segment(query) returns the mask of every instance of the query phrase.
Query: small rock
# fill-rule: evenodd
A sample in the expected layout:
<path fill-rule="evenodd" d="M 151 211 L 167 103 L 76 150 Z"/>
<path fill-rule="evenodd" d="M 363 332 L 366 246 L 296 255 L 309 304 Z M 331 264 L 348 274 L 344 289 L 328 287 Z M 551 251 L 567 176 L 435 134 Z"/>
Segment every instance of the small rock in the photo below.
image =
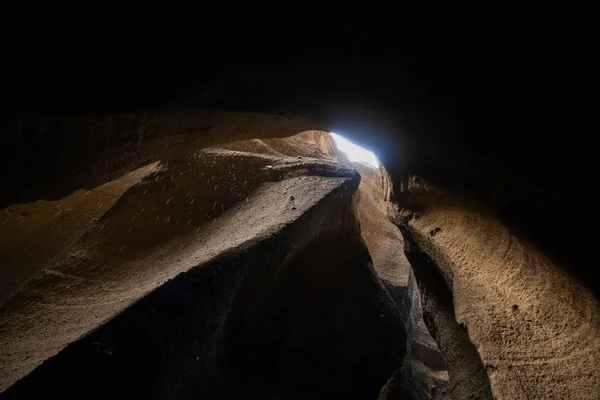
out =
<path fill-rule="evenodd" d="M 294 199 L 296 198 L 292 195 L 289 196 L 290 201 L 296 200 Z"/>
<path fill-rule="evenodd" d="M 296 210 L 296 208 L 297 207 L 293 206 L 289 209 L 294 210 Z"/>

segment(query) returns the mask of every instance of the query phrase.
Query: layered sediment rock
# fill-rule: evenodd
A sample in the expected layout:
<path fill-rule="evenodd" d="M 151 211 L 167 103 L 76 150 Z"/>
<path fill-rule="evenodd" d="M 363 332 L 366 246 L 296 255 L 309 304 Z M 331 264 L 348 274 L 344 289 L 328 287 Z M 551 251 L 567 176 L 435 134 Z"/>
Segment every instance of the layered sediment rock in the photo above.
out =
<path fill-rule="evenodd" d="M 600 309 L 597 301 L 586 288 L 512 232 L 487 212 L 464 200 L 460 201 L 416 179 L 403 195 L 403 206 L 396 219 L 410 243 L 408 254 L 425 297 L 424 311 L 429 315 L 429 326 L 437 340 L 447 365 L 451 382 L 479 377 L 466 384 L 483 387 L 485 383 L 473 357 L 471 362 L 453 365 L 452 358 L 461 361 L 475 349 L 487 376 L 493 396 L 499 399 L 595 399 L 600 390 Z"/>

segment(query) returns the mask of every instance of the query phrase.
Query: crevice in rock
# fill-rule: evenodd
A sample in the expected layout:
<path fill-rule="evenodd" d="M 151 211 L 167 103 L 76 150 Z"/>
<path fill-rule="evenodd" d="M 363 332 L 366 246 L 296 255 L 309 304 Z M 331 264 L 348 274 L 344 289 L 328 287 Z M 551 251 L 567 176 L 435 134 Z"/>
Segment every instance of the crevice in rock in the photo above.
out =
<path fill-rule="evenodd" d="M 446 396 L 451 399 L 493 399 L 488 376 L 476 348 L 470 340 L 466 329 L 457 322 L 454 314 L 452 294 L 438 268 L 427 254 L 422 251 L 406 229 L 402 229 L 405 241 L 405 253 L 412 267 L 411 280 L 415 281 L 420 291 L 423 310 L 423 319 L 429 331 L 437 343 L 443 355 L 445 365 L 448 371 L 449 379 Z"/>
<path fill-rule="evenodd" d="M 374 268 L 394 303 L 403 320 L 407 334 L 406 345 L 407 351 L 401 368 L 395 371 L 381 391 L 379 398 L 387 400 L 408 398 L 421 399 L 443 399 L 444 389 L 448 383 L 448 376 L 442 355 L 436 343 L 429 333 L 423 321 L 419 290 L 411 279 L 411 267 L 403 252 L 404 240 L 399 229 L 390 219 L 390 199 L 392 188 L 390 179 L 383 164 L 377 169 L 357 163 L 349 163 L 361 173 L 361 183 L 355 197 L 355 205 L 361 228 L 361 232 L 373 260 Z"/>

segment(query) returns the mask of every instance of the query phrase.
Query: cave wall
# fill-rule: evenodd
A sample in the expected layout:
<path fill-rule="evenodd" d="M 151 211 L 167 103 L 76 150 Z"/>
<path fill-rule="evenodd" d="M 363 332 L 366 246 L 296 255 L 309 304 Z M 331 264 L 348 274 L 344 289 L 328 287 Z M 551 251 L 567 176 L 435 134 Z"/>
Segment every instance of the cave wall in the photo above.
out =
<path fill-rule="evenodd" d="M 287 137 L 307 130 L 322 129 L 324 124 L 301 117 L 258 114 L 212 110 L 193 109 L 115 114 L 30 115 L 9 117 L 0 116 L 0 168 L 4 182 L 13 189 L 2 194 L 0 207 L 43 199 L 48 200 L 60 199 L 80 188 L 90 189 L 115 179 L 134 169 L 162 160 L 185 154 L 192 148 L 196 150 L 236 140 L 275 137 Z"/>
<path fill-rule="evenodd" d="M 448 372 L 438 346 L 425 325 L 421 307 L 420 292 L 412 280 L 412 266 L 404 253 L 405 241 L 400 230 L 389 218 L 390 199 L 391 191 L 389 176 L 384 166 L 373 167 L 363 163 L 345 161 L 361 174 L 361 182 L 355 197 L 355 205 L 362 236 L 372 258 L 375 271 L 392 297 L 405 325 L 407 334 L 407 352 L 401 369 L 397 370 L 382 390 L 381 399 L 403 398 L 409 394 L 415 399 L 442 399 L 447 398 Z"/>
<path fill-rule="evenodd" d="M 406 338 L 402 317 L 376 273 L 359 231 L 352 199 L 361 177 L 337 160 L 330 136 L 321 131 L 307 131 L 290 138 L 236 141 L 209 148 L 179 145 L 163 159 L 89 191 L 82 189 L 58 201 L 41 201 L 11 206 L 3 210 L 13 231 L 3 229 L 3 261 L 1 272 L 14 283 L 4 287 L 0 331 L 3 398 L 27 398 L 50 394 L 69 398 L 94 397 L 156 397 L 261 398 L 352 397 L 376 397 L 388 377 L 403 364 Z M 14 267 L 26 260 L 32 263 L 26 273 L 17 273 Z M 57 245 L 48 256 L 48 243 Z"/>
<path fill-rule="evenodd" d="M 597 372 L 600 359 L 599 310 L 598 302 L 587 287 L 542 254 L 526 241 L 516 236 L 496 218 L 477 205 L 462 198 L 456 198 L 417 177 L 412 176 L 394 218 L 412 244 L 408 257 L 428 259 L 419 263 L 427 266 L 420 268 L 413 264 L 415 274 L 432 309 L 431 325 L 436 332 L 455 331 L 457 323 L 474 346 L 487 374 L 493 396 L 499 399 L 534 398 L 545 399 L 594 399 L 600 391 L 600 380 Z M 453 305 L 446 311 L 435 308 L 441 306 Z M 455 313 L 444 322 L 446 312 Z M 448 297 L 444 299 L 435 299 L 445 292 Z M 453 370 L 449 365 L 451 380 Z M 445 361 L 451 361 L 445 353 Z M 454 339 L 453 344 L 462 342 Z"/>
<path fill-rule="evenodd" d="M 414 298 L 418 297 L 420 309 L 424 324 L 437 343 L 447 372 L 447 384 L 441 387 L 440 395 L 452 399 L 458 398 L 487 399 L 493 399 L 488 376 L 476 348 L 470 341 L 466 332 L 457 320 L 452 306 L 453 302 L 452 295 L 443 282 L 430 259 L 427 253 L 420 251 L 408 238 L 405 242 L 405 249 L 406 255 L 414 269 L 414 273 L 410 276 L 410 283 L 413 288 Z"/>
<path fill-rule="evenodd" d="M 63 349 L 68 364 L 82 356 L 107 353 L 98 340 L 85 342 L 87 333 L 106 325 L 179 275 L 211 263 L 218 255 L 277 232 L 309 212 L 335 185 L 331 179 L 357 179 L 325 134 L 311 130 L 292 138 L 294 133 L 332 123 L 285 116 L 205 111 L 183 111 L 130 115 L 43 117 L 3 120 L 3 172 L 13 191 L 3 192 L 1 323 L 3 384 L 5 388 Z M 537 217 L 519 219 L 530 209 L 546 210 L 551 204 L 534 203 L 545 190 L 528 198 L 527 184 L 515 185 L 519 168 L 525 165 L 525 156 L 504 172 L 498 158 L 482 165 L 472 153 L 459 162 L 461 150 L 424 147 L 422 140 L 401 140 L 401 157 L 393 158 L 393 146 L 381 158 L 390 175 L 355 166 L 363 177 L 353 205 L 365 244 L 372 258 L 373 270 L 347 285 L 371 282 L 363 300 L 378 299 L 361 318 L 366 321 L 382 310 L 392 332 L 382 340 L 378 331 L 366 338 L 358 327 L 354 339 L 342 340 L 339 349 L 359 340 L 366 354 L 373 350 L 383 363 L 373 380 L 365 381 L 364 393 L 376 393 L 385 383 L 382 398 L 403 397 L 405 389 L 424 398 L 447 398 L 472 394 L 484 398 L 593 398 L 598 391 L 598 304 L 592 293 L 593 281 L 577 281 L 570 264 L 547 256 L 547 247 L 532 239 Z M 253 374 L 238 360 L 231 365 L 219 365 L 238 342 L 210 333 L 209 346 L 226 354 L 202 363 L 214 381 L 195 384 L 209 395 L 234 395 L 227 390 L 248 390 L 243 374 Z M 225 331 L 246 330 L 259 339 L 272 336 L 272 331 L 237 317 Z M 281 262 L 297 271 L 317 263 L 306 253 Z M 351 373 L 338 365 L 324 365 L 321 371 L 342 383 Z M 250 307 L 265 322 L 274 322 L 279 311 L 257 305 Z M 273 299 L 287 298 L 288 292 L 275 288 L 256 301 L 270 307 Z M 300 394 L 293 378 L 281 377 L 289 385 L 272 396 Z M 334 331 L 322 314 L 302 320 Z M 349 294 L 349 288 L 324 275 L 333 292 Z M 559 218 L 557 228 L 546 235 L 559 237 L 568 221 Z M 85 352 L 69 352 L 69 343 L 88 343 Z M 336 272 L 347 268 L 332 260 L 332 253 L 322 253 Z M 324 390 L 325 382 L 310 374 L 314 391 Z M 566 244 L 558 253 L 572 253 L 571 238 L 563 235 Z M 296 271 L 307 289 L 318 283 Z M 294 273 L 277 282 L 291 290 Z M 324 363 L 323 359 L 307 354 L 305 363 Z M 414 170 L 422 171 L 427 185 L 409 173 Z M 298 350 L 287 345 L 279 348 L 286 355 Z M 370 270 L 369 260 L 362 259 L 360 269 Z M 347 246 L 364 246 L 355 236 Z M 310 299 L 304 299 L 307 310 L 315 307 Z M 228 304 L 229 300 L 215 300 L 215 304 Z M 333 301 L 335 313 L 343 311 Z M 368 344 L 381 341 L 382 348 Z M 404 346 L 408 355 L 402 364 Z M 579 250 L 575 263 L 585 252 Z"/>

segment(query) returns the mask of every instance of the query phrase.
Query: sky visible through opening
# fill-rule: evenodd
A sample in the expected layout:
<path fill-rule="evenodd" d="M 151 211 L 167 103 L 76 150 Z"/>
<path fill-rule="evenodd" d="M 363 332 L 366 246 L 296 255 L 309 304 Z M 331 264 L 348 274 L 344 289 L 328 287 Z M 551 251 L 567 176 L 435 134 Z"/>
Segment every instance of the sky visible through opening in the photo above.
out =
<path fill-rule="evenodd" d="M 339 150 L 347 154 L 350 161 L 361 162 L 365 163 L 373 167 L 377 168 L 379 167 L 379 163 L 376 157 L 372 152 L 362 148 L 343 137 L 337 134 L 330 132 Z"/>

